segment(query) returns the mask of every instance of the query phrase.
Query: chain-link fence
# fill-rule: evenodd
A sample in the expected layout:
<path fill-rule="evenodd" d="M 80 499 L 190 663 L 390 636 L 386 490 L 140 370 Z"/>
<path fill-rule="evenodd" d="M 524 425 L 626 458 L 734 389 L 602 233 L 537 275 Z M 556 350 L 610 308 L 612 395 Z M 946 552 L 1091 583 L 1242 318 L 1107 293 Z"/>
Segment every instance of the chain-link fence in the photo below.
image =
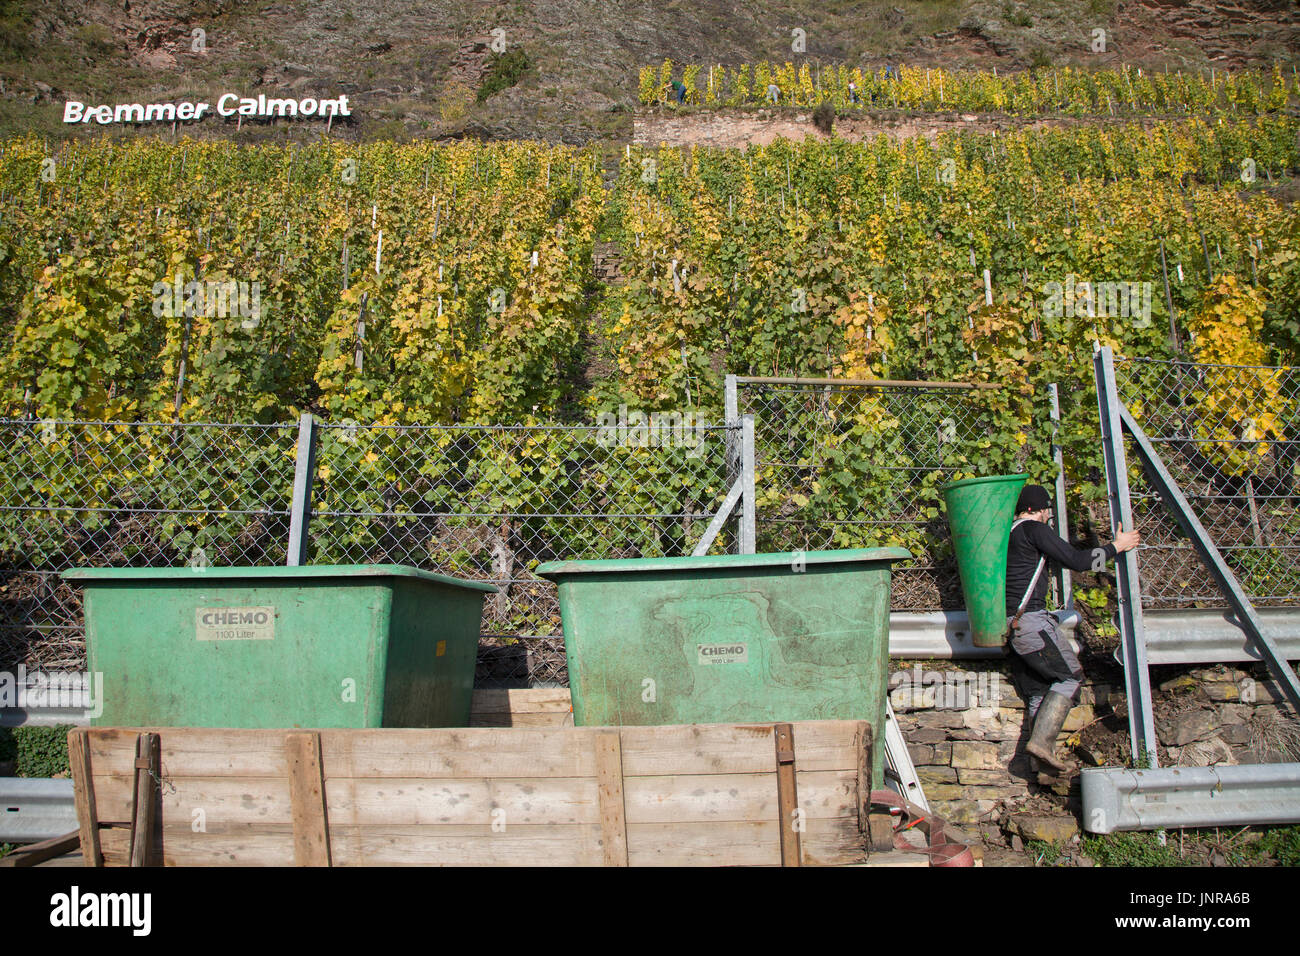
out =
<path fill-rule="evenodd" d="M 939 487 L 962 473 L 997 473 L 988 464 L 989 457 L 1006 451 L 994 445 L 996 413 L 992 389 L 934 383 L 789 382 L 737 379 L 737 412 L 755 415 L 758 552 L 900 545 L 911 550 L 915 558 L 894 567 L 892 606 L 895 611 L 920 611 L 962 607 L 962 599 Z M 1013 470 L 1023 466 L 1033 450 L 1048 454 L 1050 443 L 1025 441 L 1003 467 Z"/>
<path fill-rule="evenodd" d="M 478 676 L 481 685 L 563 685 L 567 679 L 555 589 L 533 573 L 539 563 L 554 559 L 689 555 L 736 477 L 726 463 L 739 442 L 739 416 L 753 415 L 758 552 L 902 544 L 916 555 L 894 573 L 893 608 L 916 611 L 961 607 L 961 599 L 939 487 L 957 475 L 1022 469 L 1051 447 L 1043 434 L 1030 434 L 1017 449 L 993 438 L 1006 432 L 1005 409 L 990 389 L 906 383 L 865 384 L 738 379 L 731 397 L 732 427 L 709 425 L 678 415 L 582 426 L 388 426 L 318 423 L 308 553 L 310 563 L 399 563 L 498 585 L 485 610 Z M 286 562 L 300 424 L 250 425 L 0 421 L 0 665 L 76 669 L 85 663 L 79 596 L 58 574 L 76 565 L 165 566 L 203 561 L 217 565 L 278 565 Z M 1146 430 L 1254 602 L 1264 605 L 1294 601 L 1300 591 L 1300 523 L 1295 506 L 1300 382 L 1293 370 L 1130 361 L 1116 363 L 1120 395 Z M 1142 580 L 1147 607 L 1222 605 L 1213 582 L 1134 464 L 1131 485 L 1139 530 L 1143 532 Z M 734 519 L 712 547 L 717 552 L 736 549 Z"/>
<path fill-rule="evenodd" d="M 727 429 L 680 415 L 633 415 L 594 426 L 373 426 L 344 423 L 315 425 L 316 453 L 307 561 L 318 564 L 394 563 L 495 584 L 500 591 L 486 602 L 478 670 L 479 686 L 565 685 L 567 678 L 555 586 L 532 573 L 539 563 L 553 559 L 651 557 L 691 553 L 729 489 L 726 468 Z M 77 669 L 85 664 L 79 593 L 61 582 L 59 572 L 75 566 L 167 566 L 201 561 L 213 565 L 275 565 L 286 563 L 300 425 L 178 425 L 24 421 L 0 423 L 0 464 L 6 469 L 0 512 L 5 537 L 0 562 L 0 670 L 23 661 L 30 667 Z M 727 549 L 731 532 L 725 527 L 713 550 Z"/>
<path fill-rule="evenodd" d="M 1147 436 L 1252 603 L 1266 607 L 1294 603 L 1300 595 L 1300 481 L 1300 373 L 1290 368 L 1214 365 L 1115 359 L 1116 391 Z M 1135 524 L 1141 534 L 1140 575 L 1143 605 L 1154 609 L 1224 605 L 1224 597 L 1130 451 L 1129 484 Z"/>
<path fill-rule="evenodd" d="M 0 420 L 0 637 L 0 669 L 12 669 L 17 662 L 48 669 L 78 669 L 85 665 L 79 591 L 61 581 L 60 572 L 76 566 L 167 566 L 201 562 L 217 565 L 284 563 L 289 521 L 289 505 L 294 473 L 296 425 L 163 424 Z"/>

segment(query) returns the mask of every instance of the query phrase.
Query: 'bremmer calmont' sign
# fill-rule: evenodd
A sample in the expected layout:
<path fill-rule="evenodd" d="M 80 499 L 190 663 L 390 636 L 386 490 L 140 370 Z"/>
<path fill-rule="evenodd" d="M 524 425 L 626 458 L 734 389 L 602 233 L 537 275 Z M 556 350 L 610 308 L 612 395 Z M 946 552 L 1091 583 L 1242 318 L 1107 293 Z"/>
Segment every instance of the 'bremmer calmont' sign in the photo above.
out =
<path fill-rule="evenodd" d="M 294 98 L 276 98 L 260 94 L 256 97 L 242 97 L 234 93 L 225 93 L 217 99 L 215 106 L 207 102 L 187 101 L 148 104 L 134 103 L 121 103 L 114 105 L 90 105 L 74 100 L 65 101 L 63 119 L 66 124 L 82 124 L 95 123 L 106 125 L 117 123 L 184 122 L 200 120 L 210 113 L 223 118 L 236 117 L 255 119 L 286 117 L 315 119 L 352 116 L 347 95 L 324 99 L 312 97 Z"/>

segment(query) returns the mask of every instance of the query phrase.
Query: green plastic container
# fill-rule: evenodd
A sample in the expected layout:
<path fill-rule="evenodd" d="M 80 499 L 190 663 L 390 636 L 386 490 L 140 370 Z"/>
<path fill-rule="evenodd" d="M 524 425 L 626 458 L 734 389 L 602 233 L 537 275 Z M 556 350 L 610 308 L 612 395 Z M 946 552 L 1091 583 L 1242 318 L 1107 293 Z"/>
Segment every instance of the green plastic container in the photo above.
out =
<path fill-rule="evenodd" d="M 868 720 L 882 743 L 887 689 L 891 564 L 912 557 L 904 548 L 881 548 L 750 555 L 554 562 L 542 565 L 536 573 L 557 582 L 576 726 L 732 723 L 834 719 Z M 877 784 L 883 747 L 875 747 Z"/>
<path fill-rule="evenodd" d="M 960 579 L 974 645 L 985 647 L 1001 646 L 1004 642 L 1007 623 L 1005 591 L 1007 547 L 1017 499 L 1028 478 L 1025 474 L 964 479 L 942 486 Z"/>
<path fill-rule="evenodd" d="M 496 588 L 396 565 L 365 566 L 73 569 L 64 578 L 83 587 L 89 670 L 103 674 L 102 713 L 91 723 L 106 726 L 183 726 L 253 728 L 467 727 L 484 596 Z"/>

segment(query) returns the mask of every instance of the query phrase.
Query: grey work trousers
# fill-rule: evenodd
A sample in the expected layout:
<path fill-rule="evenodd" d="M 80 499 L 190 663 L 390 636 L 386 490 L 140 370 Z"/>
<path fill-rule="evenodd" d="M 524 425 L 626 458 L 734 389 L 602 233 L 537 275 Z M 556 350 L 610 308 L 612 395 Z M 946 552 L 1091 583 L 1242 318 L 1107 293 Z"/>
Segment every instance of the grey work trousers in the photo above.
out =
<path fill-rule="evenodd" d="M 1079 691 L 1083 677 L 1083 670 L 1068 641 L 1057 630 L 1055 618 L 1046 610 L 1023 613 L 1010 642 L 1013 650 L 1021 665 L 1018 675 L 1022 681 L 1026 692 L 1027 717 L 1032 718 L 1036 713 L 1046 693 L 1055 692 L 1073 700 Z"/>

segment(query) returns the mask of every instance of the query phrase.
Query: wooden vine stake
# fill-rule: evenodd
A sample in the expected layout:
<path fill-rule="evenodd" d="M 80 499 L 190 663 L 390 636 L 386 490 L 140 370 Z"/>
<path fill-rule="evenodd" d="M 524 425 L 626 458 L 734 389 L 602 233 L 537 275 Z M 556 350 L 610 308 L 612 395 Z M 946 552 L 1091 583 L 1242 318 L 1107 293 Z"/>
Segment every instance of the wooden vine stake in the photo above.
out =
<path fill-rule="evenodd" d="M 154 826 L 159 822 L 158 807 L 161 795 L 159 783 L 161 773 L 160 736 L 152 733 L 144 733 L 137 736 L 136 758 L 134 765 L 134 794 L 130 834 L 130 866 L 135 867 L 149 867 L 162 865 L 159 843 Z"/>
<path fill-rule="evenodd" d="M 90 749 L 87 731 L 82 728 L 69 733 L 68 738 L 69 765 L 74 784 L 74 797 L 80 833 L 80 844 L 85 867 L 102 867 L 104 863 L 99 838 L 99 829 L 91 765 Z"/>

